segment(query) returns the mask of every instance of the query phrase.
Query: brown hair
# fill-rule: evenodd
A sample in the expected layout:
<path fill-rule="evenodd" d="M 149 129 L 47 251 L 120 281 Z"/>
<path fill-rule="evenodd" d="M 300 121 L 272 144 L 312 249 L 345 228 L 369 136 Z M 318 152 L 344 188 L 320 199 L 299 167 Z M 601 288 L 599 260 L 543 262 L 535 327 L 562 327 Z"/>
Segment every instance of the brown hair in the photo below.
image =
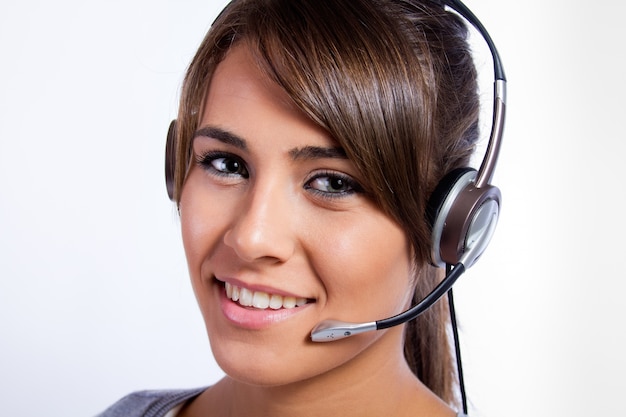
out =
<path fill-rule="evenodd" d="M 455 168 L 468 165 L 478 133 L 478 105 L 476 73 L 467 42 L 467 30 L 462 20 L 435 2 L 409 0 L 235 0 L 228 5 L 212 26 L 191 63 L 183 84 L 177 128 L 177 154 L 174 197 L 178 202 L 188 167 L 191 138 L 198 125 L 212 73 L 232 45 L 243 42 L 248 46 L 262 71 L 285 90 L 299 108 L 316 123 L 325 129 L 342 146 L 365 180 L 366 191 L 382 210 L 404 228 L 412 244 L 417 274 L 414 300 L 422 299 L 442 277 L 439 271 L 428 264 L 430 253 L 430 227 L 425 218 L 429 195 L 444 174 Z M 454 369 L 448 337 L 448 315 L 444 303 L 439 303 L 406 326 L 405 355 L 414 373 L 434 392 L 449 403 L 454 402 Z"/>

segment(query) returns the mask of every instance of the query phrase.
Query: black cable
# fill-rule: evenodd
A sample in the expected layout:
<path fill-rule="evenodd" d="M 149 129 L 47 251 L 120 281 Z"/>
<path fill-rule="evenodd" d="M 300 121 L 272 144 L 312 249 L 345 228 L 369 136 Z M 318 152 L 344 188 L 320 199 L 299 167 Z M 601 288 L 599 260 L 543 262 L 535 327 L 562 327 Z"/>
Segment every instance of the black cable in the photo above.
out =
<path fill-rule="evenodd" d="M 389 318 L 376 321 L 376 328 L 378 330 L 392 327 L 414 319 L 423 313 L 427 310 L 449 291 L 458 278 L 464 273 L 465 269 L 464 265 L 462 263 L 458 263 L 454 267 L 448 265 L 446 276 L 433 290 L 418 303 L 409 309 L 395 316 Z"/>
<path fill-rule="evenodd" d="M 451 323 L 453 333 L 458 377 L 462 403 L 463 413 L 468 415 L 467 398 L 462 367 L 461 350 L 459 339 L 459 335 L 454 304 L 454 301 L 452 288 L 450 288 L 447 294 L 450 313 Z M 452 266 L 447 265 L 448 271 Z"/>

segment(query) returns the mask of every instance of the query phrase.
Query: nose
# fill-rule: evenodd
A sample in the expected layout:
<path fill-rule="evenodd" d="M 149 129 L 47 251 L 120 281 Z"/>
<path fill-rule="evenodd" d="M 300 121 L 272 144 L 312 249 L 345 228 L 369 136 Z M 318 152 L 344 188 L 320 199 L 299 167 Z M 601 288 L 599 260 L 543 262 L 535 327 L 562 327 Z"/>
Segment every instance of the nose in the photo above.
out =
<path fill-rule="evenodd" d="M 294 209 L 286 192 L 275 186 L 267 186 L 263 188 L 256 186 L 252 186 L 239 213 L 234 213 L 234 220 L 224 235 L 224 243 L 235 251 L 239 258 L 247 262 L 252 262 L 260 260 L 267 260 L 271 262 L 285 262 L 293 255 L 296 246 L 294 233 L 290 220 Z"/>

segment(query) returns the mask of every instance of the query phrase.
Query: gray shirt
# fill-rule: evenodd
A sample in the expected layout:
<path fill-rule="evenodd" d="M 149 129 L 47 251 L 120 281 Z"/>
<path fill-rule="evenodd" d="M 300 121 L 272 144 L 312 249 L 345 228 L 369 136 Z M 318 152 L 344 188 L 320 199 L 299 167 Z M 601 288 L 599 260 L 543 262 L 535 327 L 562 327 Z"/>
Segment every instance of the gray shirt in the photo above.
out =
<path fill-rule="evenodd" d="M 163 390 L 141 391 L 129 394 L 112 405 L 95 417 L 163 417 L 171 410 L 185 402 L 201 394 L 207 387 L 188 390 Z M 468 417 L 460 412 L 456 417 Z"/>

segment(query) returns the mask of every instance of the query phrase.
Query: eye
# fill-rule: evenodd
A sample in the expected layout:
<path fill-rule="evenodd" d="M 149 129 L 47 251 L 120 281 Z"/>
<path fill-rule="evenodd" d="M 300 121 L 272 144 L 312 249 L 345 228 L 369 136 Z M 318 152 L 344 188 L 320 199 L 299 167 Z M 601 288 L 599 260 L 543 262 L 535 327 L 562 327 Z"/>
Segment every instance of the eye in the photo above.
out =
<path fill-rule="evenodd" d="M 234 155 L 222 152 L 209 152 L 199 156 L 197 159 L 198 164 L 207 170 L 221 176 L 238 176 L 244 178 L 248 178 L 249 174 L 245 164 L 240 158 Z"/>
<path fill-rule="evenodd" d="M 350 177 L 345 175 L 334 173 L 321 173 L 312 178 L 305 184 L 305 188 L 312 191 L 328 197 L 341 197 L 363 191 L 359 184 Z"/>

